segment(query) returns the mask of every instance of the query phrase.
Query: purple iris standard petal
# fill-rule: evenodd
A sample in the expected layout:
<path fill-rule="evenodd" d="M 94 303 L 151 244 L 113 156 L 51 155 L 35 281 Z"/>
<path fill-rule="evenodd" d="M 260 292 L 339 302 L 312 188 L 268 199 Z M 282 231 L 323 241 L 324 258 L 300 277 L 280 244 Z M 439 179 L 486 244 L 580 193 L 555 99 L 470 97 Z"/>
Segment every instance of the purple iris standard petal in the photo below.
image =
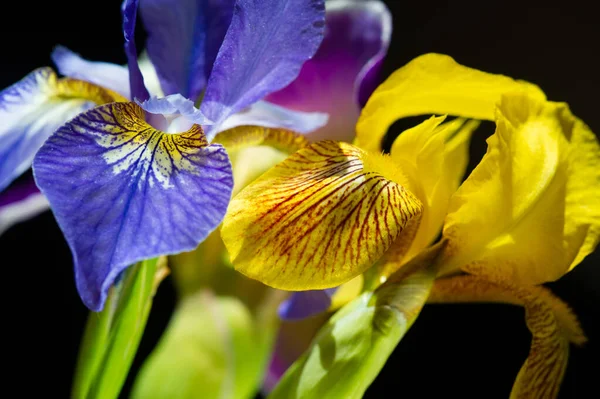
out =
<path fill-rule="evenodd" d="M 126 67 L 112 63 L 88 61 L 72 51 L 62 46 L 56 46 L 52 53 L 51 57 L 57 68 L 60 73 L 65 76 L 90 82 L 117 92 L 126 98 L 130 98 L 129 77 L 129 73 Z"/>
<path fill-rule="evenodd" d="M 232 115 L 220 124 L 216 130 L 211 130 L 209 135 L 238 126 L 249 125 L 288 129 L 300 133 L 308 133 L 324 126 L 328 120 L 328 115 L 324 113 L 295 111 L 263 101 L 259 101 L 242 111 Z"/>
<path fill-rule="evenodd" d="M 44 211 L 49 209 L 49 203 L 37 187 L 31 177 L 22 183 L 16 184 L 0 194 L 0 235 L 15 224 L 32 218 Z"/>
<path fill-rule="evenodd" d="M 201 108 L 205 115 L 218 125 L 229 116 L 245 108 L 269 94 L 284 87 L 296 78 L 303 63 L 314 55 L 323 37 L 325 12 L 323 0 L 237 0 L 231 23 L 215 61 L 207 86 Z"/>
<path fill-rule="evenodd" d="M 92 107 L 93 103 L 82 99 L 70 98 L 57 98 L 55 90 L 56 76 L 51 68 L 41 68 L 32 72 L 20 81 L 0 92 L 0 191 L 7 187 L 11 182 L 30 167 L 36 153 L 48 137 L 59 127 L 68 120 L 82 111 Z"/>
<path fill-rule="evenodd" d="M 123 30 L 125 43 L 124 48 L 128 60 L 129 80 L 131 98 L 143 101 L 147 100 L 150 95 L 144 83 L 144 79 L 138 63 L 138 56 L 135 41 L 135 32 L 137 12 L 139 0 L 125 0 L 122 5 Z"/>
<path fill-rule="evenodd" d="M 188 98 L 195 100 L 205 87 L 218 51 L 231 21 L 233 10 L 234 0 L 143 0 L 140 5 L 140 11 L 148 36 L 146 47 L 150 58 L 156 67 L 163 91 L 167 94 L 179 93 Z"/>
<path fill-rule="evenodd" d="M 192 250 L 219 225 L 225 214 L 233 186 L 231 166 L 225 149 L 219 145 L 208 145 L 200 125 L 194 125 L 187 133 L 169 134 L 156 130 L 145 122 L 143 109 L 134 103 L 112 103 L 95 108 L 76 117 L 51 136 L 37 154 L 34 163 L 34 176 L 38 185 L 49 201 L 57 221 L 73 253 L 77 288 L 84 302 L 90 309 L 97 311 L 103 308 L 107 293 L 115 278 L 128 266 L 143 259 Z"/>
<path fill-rule="evenodd" d="M 326 19 L 327 26 L 324 40 L 314 57 L 305 63 L 297 79 L 285 88 L 267 97 L 268 101 L 296 110 L 311 112 L 327 112 L 330 116 L 329 123 L 311 136 L 314 140 L 329 139 L 351 141 L 355 133 L 355 126 L 361 107 L 379 82 L 378 73 L 388 48 L 391 37 L 392 24 L 391 13 L 381 1 L 364 1 L 334 0 L 326 3 L 327 10 Z"/>
<path fill-rule="evenodd" d="M 326 311 L 331 306 L 331 298 L 337 288 L 332 289 L 304 291 L 300 292 L 295 292 L 285 301 L 279 306 L 278 311 L 279 317 L 284 320 L 292 321 L 307 318 Z"/>

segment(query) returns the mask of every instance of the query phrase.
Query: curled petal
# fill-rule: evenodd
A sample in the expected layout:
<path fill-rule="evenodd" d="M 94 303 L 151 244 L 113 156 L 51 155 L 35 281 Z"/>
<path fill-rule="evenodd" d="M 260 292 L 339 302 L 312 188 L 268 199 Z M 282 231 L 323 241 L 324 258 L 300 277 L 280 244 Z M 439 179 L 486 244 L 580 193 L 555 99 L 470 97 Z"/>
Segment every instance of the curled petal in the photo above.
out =
<path fill-rule="evenodd" d="M 210 123 L 202 113 L 200 110 L 195 107 L 193 102 L 179 94 L 175 94 L 160 98 L 151 98 L 141 103 L 138 103 L 145 111 L 163 116 L 178 115 L 184 116 L 191 124 L 188 128 L 193 124 L 205 124 Z"/>
<path fill-rule="evenodd" d="M 61 125 L 79 113 L 97 104 L 124 100 L 120 95 L 92 84 L 74 79 L 58 79 L 52 68 L 41 68 L 32 72 L 20 81 L 0 92 L 0 172 L 0 190 L 4 189 L 12 181 L 30 167 L 35 154 L 47 138 Z"/>
<path fill-rule="evenodd" d="M 147 45 L 148 55 L 156 67 L 160 82 L 165 94 L 181 94 L 185 97 L 195 101 L 205 87 L 218 51 L 231 21 L 234 5 L 234 0 L 143 0 L 140 5 L 140 11 L 144 25 L 148 34 Z"/>
<path fill-rule="evenodd" d="M 245 108 L 269 94 L 284 87 L 296 78 L 303 63 L 314 55 L 323 37 L 325 13 L 324 0 L 237 0 L 230 25 L 216 59 L 209 79 L 201 108 L 208 118 L 218 124 L 231 115 Z"/>
<path fill-rule="evenodd" d="M 445 114 L 483 120 L 493 120 L 495 107 L 503 94 L 514 92 L 526 93 L 534 98 L 545 100 L 545 95 L 537 86 L 523 81 L 514 80 L 506 76 L 490 74 L 460 65 L 449 56 L 433 53 L 420 56 L 396 71 L 382 84 L 373 93 L 362 112 L 356 127 L 357 131 L 356 142 L 363 149 L 381 152 L 381 142 L 391 124 L 397 120 L 405 117 L 429 114 Z"/>
<path fill-rule="evenodd" d="M 301 133 L 308 133 L 323 127 L 328 121 L 328 115 L 323 113 L 294 111 L 265 101 L 258 101 L 246 109 L 230 116 L 212 133 L 216 133 L 239 126 L 249 125 L 273 128 L 281 128 L 290 130 Z"/>
<path fill-rule="evenodd" d="M 21 184 L 18 184 L 2 193 L 0 193 L 0 235 L 14 224 L 27 220 L 49 209 L 49 204 L 45 197 L 40 192 L 35 185 L 33 178 Z"/>
<path fill-rule="evenodd" d="M 222 230 L 223 239 L 236 269 L 248 276 L 273 287 L 289 290 L 309 290 L 331 288 L 350 280 L 371 266 L 395 240 L 410 220 L 421 212 L 422 205 L 410 192 L 395 182 L 400 173 L 388 157 L 377 154 L 367 154 L 350 144 L 322 141 L 300 150 L 256 180 L 239 193 L 231 203 Z"/>
<path fill-rule="evenodd" d="M 572 115 L 566 104 L 538 101 L 523 94 L 504 95 L 498 108 L 496 133 L 488 139 L 488 151 L 480 163 L 452 197 L 444 227 L 444 235 L 449 241 L 442 272 L 446 274 L 459 269 L 468 270 L 481 264 L 498 274 L 524 285 L 533 285 L 558 279 L 595 248 L 600 234 L 600 146 L 590 129 Z"/>
<path fill-rule="evenodd" d="M 517 377 L 511 393 L 510 399 L 533 398 L 556 398 L 566 369 L 569 352 L 569 342 L 581 345 L 587 340 L 576 318 L 568 306 L 544 287 L 520 287 L 504 280 L 496 281 L 474 276 L 462 276 L 437 280 L 427 303 L 461 303 L 484 302 L 505 303 L 524 306 L 526 311 L 526 323 L 532 335 L 532 340 L 530 352 Z"/>
<path fill-rule="evenodd" d="M 324 39 L 315 56 L 304 64 L 297 78 L 285 88 L 270 95 L 267 100 L 292 109 L 311 112 L 326 112 L 331 116 L 328 124 L 312 134 L 312 140 L 327 139 L 346 141 L 351 141 L 355 133 L 355 127 L 360 110 L 378 83 L 379 72 L 391 39 L 392 23 L 391 15 L 385 4 L 378 0 L 359 1 L 343 0 L 326 1 L 326 29 Z"/>
<path fill-rule="evenodd" d="M 194 125 L 189 131 L 178 134 L 168 134 L 155 129 L 144 121 L 144 111 L 136 103 L 114 103 L 98 107 L 80 115 L 58 130 L 41 148 L 34 162 L 34 174 L 37 184 L 50 202 L 54 213 L 74 256 L 76 282 L 80 295 L 87 306 L 94 311 L 102 309 L 108 289 L 118 274 L 126 267 L 140 260 L 192 250 L 212 231 L 218 226 L 225 213 L 233 185 L 229 159 L 222 145 L 208 145 L 200 125 Z"/>

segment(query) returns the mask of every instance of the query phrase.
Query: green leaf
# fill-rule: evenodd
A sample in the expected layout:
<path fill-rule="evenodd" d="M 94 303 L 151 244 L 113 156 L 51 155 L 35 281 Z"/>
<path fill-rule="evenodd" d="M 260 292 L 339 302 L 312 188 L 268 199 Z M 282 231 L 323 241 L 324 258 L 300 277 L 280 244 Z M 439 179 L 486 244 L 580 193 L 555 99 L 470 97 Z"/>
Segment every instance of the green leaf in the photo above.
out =
<path fill-rule="evenodd" d="M 275 301 L 266 303 L 265 313 L 253 315 L 248 308 L 241 300 L 234 297 L 216 296 L 211 290 L 205 289 L 182 299 L 160 343 L 146 362 L 137 378 L 132 395 L 133 399 L 176 399 L 198 398 L 241 399 L 253 397 L 260 385 L 274 338 L 275 326 Z"/>
<path fill-rule="evenodd" d="M 126 270 L 120 282 L 111 289 L 103 310 L 99 312 L 90 312 L 79 354 L 72 393 L 73 399 L 108 399 L 117 398 L 127 375 L 142 336 L 151 307 L 154 294 L 158 285 L 168 272 L 164 259 L 155 258 L 138 263 Z"/>
<path fill-rule="evenodd" d="M 376 377 L 401 339 L 416 319 L 427 299 L 436 275 L 435 260 L 441 248 L 439 244 L 414 259 L 374 292 L 366 292 L 342 308 L 322 327 L 307 352 L 290 367 L 268 398 L 273 399 L 292 399 L 309 398 L 348 399 L 361 398 L 368 387 Z"/>

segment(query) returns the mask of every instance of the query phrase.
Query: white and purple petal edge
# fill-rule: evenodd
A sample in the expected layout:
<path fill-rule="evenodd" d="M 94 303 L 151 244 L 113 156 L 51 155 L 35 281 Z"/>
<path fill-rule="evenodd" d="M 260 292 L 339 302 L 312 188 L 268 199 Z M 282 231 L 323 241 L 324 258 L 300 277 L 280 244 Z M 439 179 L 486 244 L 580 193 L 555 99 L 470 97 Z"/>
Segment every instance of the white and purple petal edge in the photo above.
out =
<path fill-rule="evenodd" d="M 90 82 L 117 92 L 126 98 L 131 98 L 129 84 L 129 73 L 127 68 L 121 65 L 104 62 L 97 62 L 86 60 L 76 53 L 63 46 L 56 46 L 52 53 L 51 57 L 57 68 L 59 73 L 65 76 Z"/>
<path fill-rule="evenodd" d="M 57 128 L 80 112 L 94 106 L 91 102 L 78 98 L 56 98 L 55 86 L 56 76 L 50 67 L 36 69 L 20 81 L 0 92 L 0 191 L 7 187 L 11 182 L 30 167 L 35 154 L 45 141 Z"/>

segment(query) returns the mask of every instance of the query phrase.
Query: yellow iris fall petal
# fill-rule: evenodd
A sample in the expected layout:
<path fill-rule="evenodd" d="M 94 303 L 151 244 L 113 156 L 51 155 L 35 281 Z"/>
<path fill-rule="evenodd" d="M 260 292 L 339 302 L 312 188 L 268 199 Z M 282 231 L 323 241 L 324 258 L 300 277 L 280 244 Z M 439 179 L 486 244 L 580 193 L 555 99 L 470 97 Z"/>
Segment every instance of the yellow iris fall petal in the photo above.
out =
<path fill-rule="evenodd" d="M 481 162 L 459 189 L 452 199 L 443 234 L 450 240 L 443 272 L 450 272 L 458 268 L 471 272 L 482 265 L 518 284 L 533 285 L 557 279 L 590 252 L 598 241 L 600 221 L 600 181 L 598 171 L 600 167 L 600 146 L 588 128 L 572 115 L 565 104 L 540 101 L 521 94 L 510 94 L 503 97 L 497 112 L 497 131 L 488 141 L 488 150 Z"/>
<path fill-rule="evenodd" d="M 421 213 L 421 202 L 397 182 L 401 173 L 386 155 L 368 154 L 349 144 L 323 141 L 302 149 L 263 175 L 239 193 L 231 202 L 222 229 L 222 236 L 235 268 L 244 274 L 273 287 L 290 290 L 320 289 L 334 287 L 348 281 L 370 267 L 388 249 L 411 219 Z"/>

